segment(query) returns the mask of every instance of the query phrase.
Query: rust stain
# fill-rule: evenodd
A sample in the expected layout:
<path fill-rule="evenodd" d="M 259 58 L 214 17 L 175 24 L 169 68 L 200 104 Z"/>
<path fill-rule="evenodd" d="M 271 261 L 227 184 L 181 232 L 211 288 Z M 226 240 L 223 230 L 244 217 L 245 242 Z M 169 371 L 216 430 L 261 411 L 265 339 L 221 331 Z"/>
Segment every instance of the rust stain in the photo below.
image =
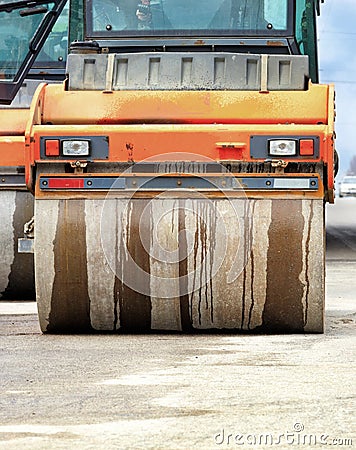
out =
<path fill-rule="evenodd" d="M 250 251 L 250 244 L 252 240 L 253 217 L 250 213 L 251 205 L 250 207 L 250 202 L 244 202 L 244 258 L 243 273 L 242 286 L 241 309 L 241 324 L 240 328 L 244 330 L 245 320 L 246 297 L 247 275 L 247 267 L 250 256 L 252 253 L 252 247 Z M 251 307 L 248 324 L 248 328 L 250 328 L 250 321 L 252 313 L 253 306 L 254 306 L 252 301 Z M 251 289 L 252 287 L 252 280 L 251 282 Z"/>
<path fill-rule="evenodd" d="M 253 240 L 253 224 L 254 226 L 253 220 L 255 213 L 256 201 L 253 201 L 252 207 L 251 222 L 249 225 L 249 243 L 251 243 L 251 249 L 249 253 L 249 255 L 251 262 L 251 278 L 250 282 L 251 296 L 251 302 L 248 319 L 248 328 L 250 331 L 251 327 L 251 323 L 253 310 L 255 305 L 254 290 L 255 263 L 254 259 L 253 244 L 252 246 Z M 246 250 L 249 251 L 249 248 Z M 248 217 L 250 216 L 248 213 Z"/>
<path fill-rule="evenodd" d="M 120 294 L 123 290 L 122 281 L 120 277 L 116 276 L 115 275 L 114 290 L 114 319 L 113 330 L 115 331 L 119 329 L 120 327 L 118 309 Z"/>
<path fill-rule="evenodd" d="M 304 328 L 303 306 L 302 302 L 304 289 L 299 277 L 303 267 L 303 257 L 302 242 L 304 226 L 304 219 L 302 213 L 302 201 L 277 200 L 272 202 L 272 221 L 269 230 L 269 247 L 267 257 L 267 284 L 266 301 L 263 313 L 263 329 L 274 332 L 286 331 L 291 332 L 302 332 Z"/>
<path fill-rule="evenodd" d="M 49 317 L 49 324 L 46 331 L 73 332 L 84 332 L 93 331 L 90 321 L 90 301 L 88 291 L 86 240 L 85 207 L 85 200 L 60 200 L 59 205 L 58 220 L 55 240 L 54 241 L 54 254 L 55 276 L 52 292 L 51 309 Z"/>
<path fill-rule="evenodd" d="M 116 201 L 115 208 L 115 217 L 116 221 L 115 226 L 115 250 L 115 270 L 114 293 L 114 319 L 113 330 L 117 330 L 120 326 L 119 317 L 119 313 L 118 309 L 119 305 L 120 293 L 122 297 L 124 287 L 122 282 L 123 276 L 123 263 L 122 265 L 123 258 L 119 256 L 122 255 L 122 250 L 124 247 L 123 233 L 119 232 L 118 220 L 119 214 L 118 208 L 118 204 Z"/>
<path fill-rule="evenodd" d="M 207 244 L 207 233 L 206 220 L 206 216 L 201 214 L 199 218 L 200 242 L 201 247 L 200 254 L 200 271 L 199 294 L 199 300 L 198 304 L 199 318 L 199 323 L 201 326 L 201 319 L 202 315 L 201 311 L 202 305 L 202 295 L 203 283 L 204 277 L 203 279 L 204 274 L 206 275 L 206 266 Z M 206 291 L 207 286 L 205 284 L 205 308 L 207 309 L 208 305 L 207 298 L 207 289 Z M 206 276 L 205 278 L 206 281 Z"/>
<path fill-rule="evenodd" d="M 195 231 L 194 240 L 193 261 L 193 281 L 192 286 L 193 286 L 191 294 L 190 303 L 190 309 L 191 317 L 193 317 L 193 301 L 195 289 L 196 282 L 197 264 L 197 259 L 199 243 L 199 236 L 198 215 L 196 218 Z M 200 321 L 200 317 L 199 315 L 199 319 Z"/>
<path fill-rule="evenodd" d="M 268 41 L 267 42 L 267 46 L 284 46 L 284 43 L 281 41 L 274 41 L 270 40 Z"/>
<path fill-rule="evenodd" d="M 308 223 L 308 232 L 306 242 L 306 246 L 305 265 L 306 263 L 305 272 L 306 287 L 305 300 L 305 307 L 304 322 L 304 326 L 306 326 L 308 319 L 308 305 L 310 288 L 309 271 L 309 263 L 310 249 L 311 233 L 312 223 L 314 215 L 314 203 L 315 202 L 311 201 L 311 209 L 309 218 Z"/>
<path fill-rule="evenodd" d="M 134 147 L 132 143 L 126 143 L 127 157 L 128 158 L 127 161 L 130 162 L 134 162 L 133 153 Z"/>
<path fill-rule="evenodd" d="M 191 293 L 191 309 L 193 304 L 194 295 L 198 295 L 198 321 L 200 326 L 202 323 L 202 308 L 209 312 L 211 324 L 214 322 L 214 306 L 213 275 L 214 253 L 216 242 L 216 201 L 213 206 L 205 200 L 198 199 L 196 202 L 196 216 L 193 258 L 194 263 L 193 266 L 193 289 L 197 282 L 200 286 Z"/>
<path fill-rule="evenodd" d="M 126 243 L 125 247 L 132 259 L 133 263 L 143 270 L 148 275 L 145 277 L 141 277 L 139 272 L 135 271 L 131 264 L 127 263 L 126 256 L 123 247 L 121 247 L 120 257 L 122 262 L 123 272 L 123 280 L 130 280 L 130 286 L 137 286 L 138 290 L 149 293 L 150 257 L 145 248 L 142 242 L 142 237 L 146 238 L 151 236 L 151 215 L 144 210 L 148 200 L 131 200 L 127 213 Z M 151 302 L 150 297 L 122 283 L 118 283 L 118 298 L 120 310 L 120 329 L 125 332 L 144 332 L 151 330 Z"/>
<path fill-rule="evenodd" d="M 214 302 L 213 279 L 213 271 L 214 257 L 216 246 L 216 235 L 217 229 L 216 206 L 213 210 L 214 214 L 211 214 L 210 221 L 211 221 L 210 238 L 210 271 L 209 275 L 210 299 L 210 317 L 212 324 L 214 321 Z"/>
<path fill-rule="evenodd" d="M 190 307 L 189 305 L 188 284 L 187 245 L 186 227 L 185 218 L 184 200 L 179 200 L 178 221 L 178 231 L 179 267 L 179 288 L 181 293 L 180 298 L 180 307 L 181 327 L 183 332 L 189 332 L 193 331 Z"/>

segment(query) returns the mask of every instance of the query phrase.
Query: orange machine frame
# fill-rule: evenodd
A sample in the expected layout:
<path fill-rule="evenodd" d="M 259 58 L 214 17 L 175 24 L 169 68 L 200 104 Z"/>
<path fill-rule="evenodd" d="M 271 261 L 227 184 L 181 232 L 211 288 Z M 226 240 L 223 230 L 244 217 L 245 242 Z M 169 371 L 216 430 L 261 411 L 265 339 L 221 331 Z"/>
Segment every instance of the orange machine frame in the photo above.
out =
<path fill-rule="evenodd" d="M 323 162 L 327 168 L 327 200 L 333 201 L 334 179 L 333 175 L 334 141 L 334 89 L 332 85 L 315 85 L 310 83 L 307 91 L 272 91 L 268 92 L 244 91 L 65 91 L 65 85 L 40 85 L 34 96 L 25 133 L 26 161 L 26 181 L 29 188 L 34 189 L 31 167 L 41 162 L 40 149 L 40 136 L 86 136 L 105 135 L 109 136 L 109 156 L 106 162 L 139 162 L 147 158 L 175 152 L 198 154 L 217 161 L 226 160 L 252 162 L 250 154 L 250 136 L 262 135 L 285 136 L 299 135 L 306 136 L 318 136 L 320 144 L 318 159 L 299 159 L 298 162 Z M 286 161 L 293 161 L 293 158 L 282 157 Z"/>

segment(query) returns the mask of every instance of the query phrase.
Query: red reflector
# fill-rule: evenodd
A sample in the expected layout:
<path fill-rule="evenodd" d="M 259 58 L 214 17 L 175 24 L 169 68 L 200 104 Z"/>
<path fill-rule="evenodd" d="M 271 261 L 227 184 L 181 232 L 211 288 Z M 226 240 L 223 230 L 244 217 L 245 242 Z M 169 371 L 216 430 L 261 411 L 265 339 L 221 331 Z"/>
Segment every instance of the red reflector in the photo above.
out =
<path fill-rule="evenodd" d="M 300 155 L 303 156 L 313 156 L 314 154 L 314 143 L 313 139 L 302 139 L 304 140 L 300 140 Z"/>
<path fill-rule="evenodd" d="M 222 160 L 241 160 L 242 158 L 242 148 L 219 148 L 219 159 Z"/>
<path fill-rule="evenodd" d="M 62 189 L 69 188 L 69 189 L 76 188 L 84 188 L 84 179 L 82 178 L 51 178 L 49 179 L 48 180 L 48 188 L 64 188 Z"/>
<path fill-rule="evenodd" d="M 48 156 L 59 156 L 60 154 L 60 144 L 59 140 L 49 139 L 48 138 L 45 142 L 45 155 Z"/>

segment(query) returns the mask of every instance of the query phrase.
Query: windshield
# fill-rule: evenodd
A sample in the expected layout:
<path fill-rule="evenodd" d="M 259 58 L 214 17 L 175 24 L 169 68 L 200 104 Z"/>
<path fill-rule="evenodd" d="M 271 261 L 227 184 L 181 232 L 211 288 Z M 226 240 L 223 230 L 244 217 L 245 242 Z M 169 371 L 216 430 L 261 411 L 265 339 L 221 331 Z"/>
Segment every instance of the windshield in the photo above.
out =
<path fill-rule="evenodd" d="M 34 67 L 62 67 L 64 68 L 68 50 L 68 37 L 69 15 L 69 1 L 65 6 L 61 14 L 48 37 L 34 64 Z"/>
<path fill-rule="evenodd" d="M 15 78 L 15 75 L 20 67 L 29 51 L 29 43 L 37 30 L 47 12 L 53 8 L 54 3 L 48 2 L 49 3 L 35 4 L 29 7 L 25 5 L 20 8 L 4 10 L 0 10 L 0 23 L 4 24 L 0 29 L 0 64 L 1 66 L 0 79 L 6 80 Z M 7 1 L 0 1 L 0 6 L 7 4 L 16 3 Z"/>
<path fill-rule="evenodd" d="M 47 38 L 64 7 L 67 0 L 54 0 L 50 1 L 42 0 L 25 0 L 7 1 L 0 0 L 0 104 L 7 104 L 11 103 L 41 50 Z M 55 53 L 55 57 L 61 62 L 63 51 Z M 46 55 L 47 62 L 54 56 Z M 60 33 L 65 32 L 62 29 Z"/>
<path fill-rule="evenodd" d="M 286 31 L 288 26 L 288 0 L 153 0 L 87 0 L 87 14 L 88 24 L 94 35 L 116 36 L 131 35 L 171 35 L 175 36 L 204 35 L 239 34 L 250 34 L 254 35 L 269 34 Z"/>

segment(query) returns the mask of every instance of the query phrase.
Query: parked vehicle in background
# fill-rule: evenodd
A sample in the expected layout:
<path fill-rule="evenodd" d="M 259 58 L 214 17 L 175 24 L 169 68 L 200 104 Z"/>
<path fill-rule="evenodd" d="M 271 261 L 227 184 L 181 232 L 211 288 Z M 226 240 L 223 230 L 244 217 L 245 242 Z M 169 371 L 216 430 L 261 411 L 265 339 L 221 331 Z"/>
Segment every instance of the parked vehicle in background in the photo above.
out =
<path fill-rule="evenodd" d="M 354 196 L 356 196 L 356 176 L 345 176 L 340 183 L 339 188 L 339 197 Z"/>

